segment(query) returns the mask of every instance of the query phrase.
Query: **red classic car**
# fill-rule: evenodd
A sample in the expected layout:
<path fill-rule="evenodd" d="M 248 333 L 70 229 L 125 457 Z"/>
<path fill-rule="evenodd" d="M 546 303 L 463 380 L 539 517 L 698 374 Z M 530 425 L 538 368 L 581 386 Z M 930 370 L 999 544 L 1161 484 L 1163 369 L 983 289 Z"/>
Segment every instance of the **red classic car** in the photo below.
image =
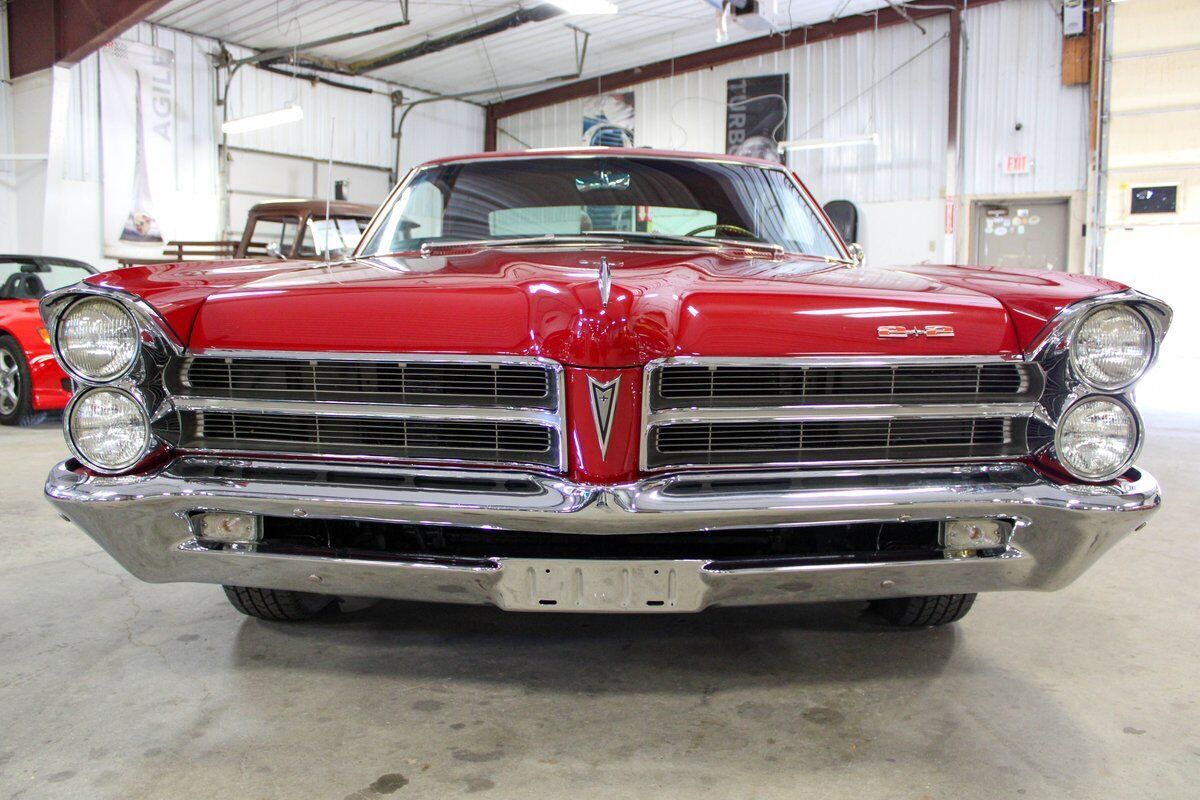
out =
<path fill-rule="evenodd" d="M 27 425 L 41 421 L 45 412 L 63 409 L 71 397 L 70 381 L 56 363 L 51 349 L 48 332 L 39 314 L 38 302 L 46 293 L 79 281 L 97 271 L 85 263 L 68 259 L 34 256 L 0 255 L 0 425 Z"/>
<path fill-rule="evenodd" d="M 411 171 L 372 220 L 353 258 L 335 264 L 219 263 L 136 267 L 96 276 L 42 300 L 42 311 L 61 362 L 81 387 L 64 418 L 72 457 L 53 469 L 46 491 L 50 501 L 140 579 L 221 583 L 237 610 L 266 619 L 302 619 L 355 596 L 495 605 L 508 610 L 578 612 L 686 612 L 721 605 L 860 600 L 894 625 L 934 625 L 960 619 L 981 591 L 1065 587 L 1122 537 L 1144 525 L 1161 501 L 1156 481 L 1133 464 L 1144 436 L 1131 388 L 1152 364 L 1171 318 L 1166 304 L 1109 280 L 1042 271 L 946 266 L 864 269 L 796 177 L 773 163 L 733 157 L 604 149 L 483 155 L 435 161 Z"/>

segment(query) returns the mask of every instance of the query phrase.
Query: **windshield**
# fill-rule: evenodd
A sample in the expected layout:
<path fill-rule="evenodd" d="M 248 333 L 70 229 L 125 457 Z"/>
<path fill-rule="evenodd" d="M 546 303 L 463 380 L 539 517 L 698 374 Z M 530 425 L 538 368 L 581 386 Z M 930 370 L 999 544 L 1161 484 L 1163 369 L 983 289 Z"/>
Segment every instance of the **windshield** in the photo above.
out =
<path fill-rule="evenodd" d="M 369 220 L 365 218 L 332 216 L 327 219 L 323 217 L 309 219 L 297 255 L 302 258 L 328 254 L 332 257 L 341 257 L 350 253 L 356 248 Z"/>
<path fill-rule="evenodd" d="M 31 261 L 0 259 L 0 299 L 39 299 L 47 293 L 82 280 L 91 273 L 85 267 L 68 264 L 51 262 L 36 263 Z"/>
<path fill-rule="evenodd" d="M 561 235 L 604 235 L 643 239 L 649 236 L 690 236 L 781 247 L 786 251 L 833 258 L 843 257 L 804 195 L 785 171 L 740 163 L 647 157 L 559 157 L 472 161 L 428 167 L 418 172 L 392 201 L 362 254 L 373 255 L 409 251 L 443 242 L 504 240 Z"/>

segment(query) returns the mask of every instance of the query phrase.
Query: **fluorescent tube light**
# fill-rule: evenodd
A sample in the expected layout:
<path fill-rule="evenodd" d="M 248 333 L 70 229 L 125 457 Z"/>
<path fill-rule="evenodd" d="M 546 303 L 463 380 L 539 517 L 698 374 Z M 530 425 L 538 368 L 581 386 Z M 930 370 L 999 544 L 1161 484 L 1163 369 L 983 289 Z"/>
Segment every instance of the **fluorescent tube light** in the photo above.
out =
<path fill-rule="evenodd" d="M 880 142 L 879 133 L 874 133 L 869 135 L 839 139 L 818 139 L 790 140 L 779 142 L 778 147 L 780 152 L 796 150 L 808 150 L 869 145 L 878 146 Z"/>
<path fill-rule="evenodd" d="M 568 14 L 617 14 L 618 6 L 609 0 L 548 0 L 551 4 L 561 9 Z"/>
<path fill-rule="evenodd" d="M 304 116 L 302 107 L 293 104 L 280 109 L 227 121 L 222 124 L 222 133 L 231 134 L 243 133 L 302 120 Z"/>

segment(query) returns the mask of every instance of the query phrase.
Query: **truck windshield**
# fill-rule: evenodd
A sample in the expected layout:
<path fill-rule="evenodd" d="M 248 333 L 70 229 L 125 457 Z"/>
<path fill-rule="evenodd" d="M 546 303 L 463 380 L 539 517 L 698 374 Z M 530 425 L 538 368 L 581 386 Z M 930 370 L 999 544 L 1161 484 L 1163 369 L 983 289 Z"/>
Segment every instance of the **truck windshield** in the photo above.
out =
<path fill-rule="evenodd" d="M 361 254 L 370 256 L 409 251 L 440 243 L 604 234 L 607 239 L 625 234 L 633 241 L 661 241 L 667 237 L 696 237 L 781 247 L 789 252 L 836 258 L 844 257 L 798 186 L 784 170 L 716 160 L 599 156 L 566 157 L 558 156 L 469 161 L 428 167 L 419 171 L 393 199 Z"/>

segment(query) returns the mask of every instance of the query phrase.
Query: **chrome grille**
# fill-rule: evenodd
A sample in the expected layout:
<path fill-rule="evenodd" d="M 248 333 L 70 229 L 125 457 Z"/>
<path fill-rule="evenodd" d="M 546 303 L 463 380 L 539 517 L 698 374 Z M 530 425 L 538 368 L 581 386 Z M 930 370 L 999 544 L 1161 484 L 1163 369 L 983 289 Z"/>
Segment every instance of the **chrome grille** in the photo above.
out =
<path fill-rule="evenodd" d="M 386 403 L 390 404 L 465 405 L 499 407 L 553 408 L 556 402 L 554 374 L 543 365 L 417 360 L 270 358 L 202 356 L 181 359 L 173 372 L 175 392 L 197 397 Z"/>
<path fill-rule="evenodd" d="M 326 354 L 208 351 L 173 359 L 165 371 L 165 385 L 176 413 L 155 420 L 158 435 L 182 448 L 224 454 L 283 453 L 317 457 L 340 456 L 480 464 L 524 465 L 557 470 L 565 469 L 566 457 L 562 402 L 562 367 L 545 359 L 515 356 L 449 356 L 418 354 Z"/>
<path fill-rule="evenodd" d="M 184 448 L 301 453 L 317 455 L 370 455 L 419 460 L 452 458 L 456 460 L 509 463 L 530 463 L 553 467 L 556 462 L 556 433 L 547 427 L 521 422 L 363 417 L 281 413 L 211 411 L 192 411 L 182 413 L 183 443 Z"/>
<path fill-rule="evenodd" d="M 653 363 L 647 368 L 642 467 L 649 470 L 693 467 L 831 464 L 1012 458 L 1030 452 L 1030 418 L 1046 382 L 1038 365 L 984 358 L 924 358 L 724 359 L 684 358 Z"/>
<path fill-rule="evenodd" d="M 958 403 L 1003 402 L 1038 399 L 1042 390 L 1041 372 L 1036 365 L 1012 362 L 998 363 L 920 365 L 916 364 L 875 365 L 823 365 L 743 364 L 671 365 L 652 372 L 651 405 L 652 409 L 726 407 L 757 403 L 787 406 L 815 404 Z"/>
<path fill-rule="evenodd" d="M 1024 422 L 998 418 L 957 418 L 935 419 L 912 418 L 877 420 L 821 420 L 786 422 L 685 423 L 655 427 L 649 466 L 656 467 L 677 463 L 707 466 L 744 463 L 752 459 L 764 463 L 822 463 L 843 461 L 924 459 L 935 453 L 940 457 L 983 458 L 1016 455 L 1024 449 Z"/>

